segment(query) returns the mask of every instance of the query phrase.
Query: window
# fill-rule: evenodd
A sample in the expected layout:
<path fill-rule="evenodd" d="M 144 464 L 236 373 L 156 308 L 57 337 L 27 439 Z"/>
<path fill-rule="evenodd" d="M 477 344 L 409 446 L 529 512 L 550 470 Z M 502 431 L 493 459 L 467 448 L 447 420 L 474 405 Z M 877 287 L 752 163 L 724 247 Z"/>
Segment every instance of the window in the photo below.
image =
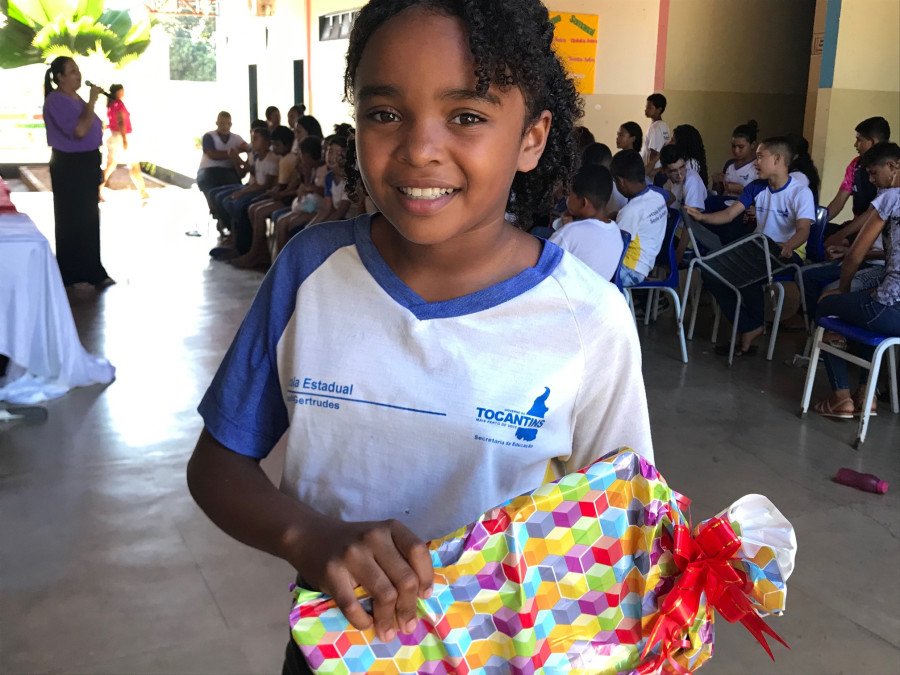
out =
<path fill-rule="evenodd" d="M 348 39 L 354 21 L 360 10 L 349 10 L 351 11 L 339 12 L 325 15 L 321 15 L 319 19 L 319 37 L 320 41 L 343 39 Z"/>

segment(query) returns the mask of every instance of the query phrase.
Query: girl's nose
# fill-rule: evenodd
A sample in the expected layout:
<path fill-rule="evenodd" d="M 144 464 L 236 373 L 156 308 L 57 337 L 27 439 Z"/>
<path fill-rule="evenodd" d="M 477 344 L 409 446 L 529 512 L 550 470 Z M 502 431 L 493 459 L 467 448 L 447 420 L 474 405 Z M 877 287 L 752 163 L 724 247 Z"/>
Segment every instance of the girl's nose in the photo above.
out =
<path fill-rule="evenodd" d="M 427 120 L 415 121 L 408 120 L 399 131 L 402 135 L 398 150 L 401 161 L 417 167 L 422 167 L 439 160 L 442 153 L 441 149 L 443 132 L 442 125 Z"/>

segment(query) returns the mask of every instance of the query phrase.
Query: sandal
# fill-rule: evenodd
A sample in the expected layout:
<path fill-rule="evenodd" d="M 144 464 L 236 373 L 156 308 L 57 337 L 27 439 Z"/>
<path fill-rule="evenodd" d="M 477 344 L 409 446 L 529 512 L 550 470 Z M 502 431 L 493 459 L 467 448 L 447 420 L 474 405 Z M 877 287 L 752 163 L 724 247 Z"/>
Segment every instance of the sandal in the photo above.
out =
<path fill-rule="evenodd" d="M 852 399 L 846 398 L 839 402 L 836 407 L 831 404 L 829 399 L 825 399 L 815 404 L 813 408 L 815 412 L 824 417 L 828 417 L 838 419 L 853 419 L 854 415 L 853 411 L 838 409 L 848 404 L 852 405 Z"/>

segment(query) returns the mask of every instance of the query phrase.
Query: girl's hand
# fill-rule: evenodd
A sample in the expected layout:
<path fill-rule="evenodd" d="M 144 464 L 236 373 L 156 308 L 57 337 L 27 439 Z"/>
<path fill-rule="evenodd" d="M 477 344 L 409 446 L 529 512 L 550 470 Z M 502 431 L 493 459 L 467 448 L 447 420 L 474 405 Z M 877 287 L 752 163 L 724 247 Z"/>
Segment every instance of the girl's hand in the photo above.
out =
<path fill-rule="evenodd" d="M 791 259 L 793 252 L 794 248 L 786 243 L 781 245 L 780 257 L 784 259 Z"/>
<path fill-rule="evenodd" d="M 298 570 L 303 578 L 322 591 L 332 596 L 340 610 L 356 629 L 365 630 L 373 626 L 381 641 L 392 641 L 397 631 L 410 632 L 415 628 L 417 599 L 429 597 L 433 582 L 433 568 L 427 547 L 405 526 L 393 520 L 352 523 L 330 520 L 312 540 L 314 544 L 305 546 L 299 553 Z M 355 595 L 356 586 L 361 586 L 373 600 L 373 616 L 367 613 Z"/>
<path fill-rule="evenodd" d="M 706 221 L 704 221 L 705 215 L 697 209 L 689 206 L 684 208 L 690 217 L 698 222 L 702 223 Z"/>
<path fill-rule="evenodd" d="M 839 259 L 844 257 L 849 247 L 844 245 L 833 245 L 826 248 L 827 253 L 830 260 L 834 260 Z"/>

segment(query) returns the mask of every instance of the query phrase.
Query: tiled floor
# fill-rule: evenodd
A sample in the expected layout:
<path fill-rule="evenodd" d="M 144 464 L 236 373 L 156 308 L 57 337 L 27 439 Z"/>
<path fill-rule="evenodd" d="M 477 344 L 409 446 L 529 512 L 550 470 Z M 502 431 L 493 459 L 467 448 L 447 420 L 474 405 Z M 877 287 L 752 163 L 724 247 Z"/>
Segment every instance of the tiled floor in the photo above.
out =
<path fill-rule="evenodd" d="M 200 195 L 167 188 L 156 192 L 143 208 L 133 193 L 112 194 L 104 207 L 104 263 L 119 283 L 98 297 L 91 291 L 74 291 L 69 299 L 87 349 L 106 355 L 119 370 L 110 387 L 81 389 L 49 404 L 49 420 L 39 425 L 0 426 L 0 673 L 274 673 L 280 670 L 292 573 L 285 563 L 231 541 L 207 520 L 187 494 L 183 470 L 202 423 L 194 410 L 262 277 L 208 261 L 209 239 L 184 237 L 196 225 L 206 230 Z M 785 617 L 769 620 L 793 649 L 777 648 L 774 665 L 743 627 L 717 623 L 717 656 L 701 671 L 712 674 L 779 673 L 900 673 L 900 587 L 896 572 L 900 549 L 900 419 L 883 406 L 862 452 L 851 449 L 855 425 L 796 416 L 804 372 L 781 364 L 795 351 L 798 336 L 784 334 L 772 364 L 758 356 L 739 359 L 731 370 L 711 352 L 705 323 L 689 348 L 691 364 L 679 363 L 670 320 L 641 330 L 657 461 L 672 486 L 693 498 L 695 519 L 710 516 L 747 492 L 767 494 L 794 523 L 800 544 Z M 841 465 L 877 473 L 893 485 L 887 495 L 879 497 L 834 484 L 828 479 Z M 47 231 L 52 232 L 52 209 L 46 195 L 14 194 L 14 199 Z"/>

